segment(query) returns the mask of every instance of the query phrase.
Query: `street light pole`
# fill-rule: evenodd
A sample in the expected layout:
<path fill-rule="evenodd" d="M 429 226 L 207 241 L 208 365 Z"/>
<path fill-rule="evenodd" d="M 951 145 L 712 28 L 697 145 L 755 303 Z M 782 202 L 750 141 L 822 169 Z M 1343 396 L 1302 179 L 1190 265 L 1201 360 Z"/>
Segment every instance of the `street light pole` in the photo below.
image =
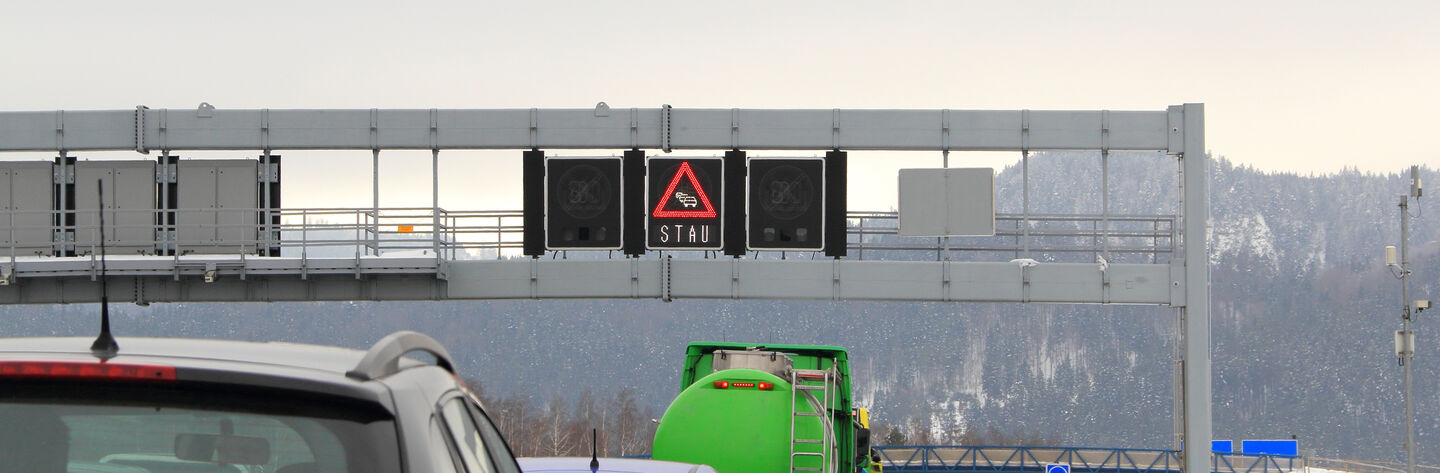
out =
<path fill-rule="evenodd" d="M 1411 313 L 1409 293 L 1408 242 L 1408 203 L 1409 195 L 1402 195 L 1399 206 L 1401 215 L 1401 238 L 1400 267 L 1402 287 L 1402 338 L 1405 348 L 1401 354 L 1400 362 L 1404 369 L 1404 393 L 1406 428 L 1406 438 L 1405 447 L 1407 459 L 1407 473 L 1416 473 L 1414 448 L 1413 405 L 1411 397 L 1412 377 L 1412 369 L 1414 353 L 1413 335 L 1411 329 Z"/>
<path fill-rule="evenodd" d="M 1402 288 L 1402 330 L 1396 333 L 1395 342 L 1398 361 L 1404 370 L 1404 399 L 1405 405 L 1406 439 L 1404 446 L 1406 457 L 1407 473 L 1416 473 L 1414 433 L 1414 419 L 1412 395 L 1412 368 L 1415 351 L 1414 335 L 1411 326 L 1413 311 L 1422 310 L 1428 306 L 1428 300 L 1424 307 L 1413 307 L 1410 297 L 1408 256 L 1409 202 L 1412 197 L 1417 200 L 1422 194 L 1418 166 L 1412 166 L 1409 192 L 1400 196 L 1399 206 L 1401 225 L 1401 238 L 1398 265 L 1395 260 L 1394 247 L 1387 247 L 1387 266 L 1398 267 Z"/>

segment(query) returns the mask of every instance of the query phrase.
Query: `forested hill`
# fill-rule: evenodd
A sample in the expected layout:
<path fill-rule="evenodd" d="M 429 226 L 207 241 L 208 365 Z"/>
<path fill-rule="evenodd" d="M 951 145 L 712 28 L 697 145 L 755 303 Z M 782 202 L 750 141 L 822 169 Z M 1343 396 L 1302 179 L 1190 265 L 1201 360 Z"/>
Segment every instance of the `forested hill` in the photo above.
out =
<path fill-rule="evenodd" d="M 633 388 L 638 408 L 658 414 L 677 390 L 684 343 L 695 340 L 832 344 L 851 348 L 860 403 L 873 407 L 876 422 L 900 427 L 897 433 L 914 442 L 960 442 L 985 432 L 1026 433 L 1072 445 L 1170 448 L 1174 309 L 1148 307 L 910 303 L 749 302 L 624 300 L 285 304 L 163 304 L 119 307 L 114 329 L 121 335 L 214 337 L 323 343 L 363 348 L 398 328 L 419 330 L 439 337 L 459 360 L 466 376 L 479 380 L 491 397 L 528 398 L 537 413 L 549 406 L 571 406 L 589 388 L 597 399 L 614 399 L 623 388 Z M 1286 438 L 1297 435 L 1303 448 L 1324 456 L 1399 460 L 1402 430 L 1401 371 L 1393 358 L 1392 332 L 1399 328 L 1399 283 L 1383 266 L 1383 246 L 1398 243 L 1398 196 L 1407 189 L 1407 177 L 1354 172 L 1312 176 L 1264 173 L 1216 159 L 1210 172 L 1215 436 L 1222 439 Z M 1047 213 L 1097 213 L 1100 207 L 1098 155 L 1054 152 L 1031 156 L 1030 209 Z M 1110 157 L 1111 205 L 1113 213 L 1174 213 L 1177 161 L 1149 155 L 1117 154 Z M 1440 464 L 1440 349 L 1440 322 L 1423 313 L 1416 325 L 1420 348 L 1414 369 L 1419 453 L 1424 463 Z M 5 335 L 92 334 L 97 324 L 93 305 L 0 307 L 0 332 Z M 1415 212 L 1411 244 L 1415 299 L 1440 297 L 1440 205 L 1427 196 Z M 1000 212 L 1020 211 L 1020 168 L 1011 166 L 997 176 L 997 201 Z M 1433 170 L 1425 170 L 1425 181 L 1440 184 Z"/>

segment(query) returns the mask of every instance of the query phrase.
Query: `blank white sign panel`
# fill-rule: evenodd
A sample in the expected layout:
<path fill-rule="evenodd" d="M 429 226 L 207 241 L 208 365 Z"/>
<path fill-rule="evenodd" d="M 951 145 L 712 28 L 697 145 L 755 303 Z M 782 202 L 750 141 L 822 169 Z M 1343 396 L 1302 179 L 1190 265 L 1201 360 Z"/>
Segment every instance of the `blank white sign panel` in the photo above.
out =
<path fill-rule="evenodd" d="M 993 168 L 942 168 L 938 169 L 900 169 L 899 174 L 899 235 L 907 237 L 982 236 L 992 236 L 995 232 L 994 174 Z"/>

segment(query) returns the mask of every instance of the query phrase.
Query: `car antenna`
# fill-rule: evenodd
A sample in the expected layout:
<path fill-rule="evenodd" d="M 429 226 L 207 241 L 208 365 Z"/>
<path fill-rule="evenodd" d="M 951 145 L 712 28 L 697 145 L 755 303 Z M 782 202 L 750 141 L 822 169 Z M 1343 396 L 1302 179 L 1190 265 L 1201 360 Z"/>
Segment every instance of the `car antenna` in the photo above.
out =
<path fill-rule="evenodd" d="M 103 180 L 97 180 L 97 211 L 99 227 L 100 269 L 101 295 L 101 329 L 100 333 L 91 346 L 92 355 L 98 358 L 103 362 L 118 355 L 119 346 L 111 333 L 109 319 L 107 282 L 105 261 L 106 259 L 103 212 Z"/>
<path fill-rule="evenodd" d="M 592 473 L 596 472 L 599 468 L 597 445 L 598 429 L 592 427 L 592 458 L 589 465 Z"/>

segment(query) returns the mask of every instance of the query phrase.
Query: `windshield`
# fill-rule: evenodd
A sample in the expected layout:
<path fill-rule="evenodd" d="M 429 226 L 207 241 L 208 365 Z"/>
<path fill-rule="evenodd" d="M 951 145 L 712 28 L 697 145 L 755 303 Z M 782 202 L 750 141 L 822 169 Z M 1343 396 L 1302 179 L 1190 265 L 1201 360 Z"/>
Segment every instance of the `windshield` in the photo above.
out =
<path fill-rule="evenodd" d="M 278 391 L 220 390 L 178 383 L 159 386 L 146 383 L 20 382 L 0 393 L 0 463 L 6 471 L 45 473 L 80 472 L 173 473 L 205 472 L 269 473 L 391 472 L 400 470 L 393 421 L 371 409 L 346 409 L 347 403 Z"/>

